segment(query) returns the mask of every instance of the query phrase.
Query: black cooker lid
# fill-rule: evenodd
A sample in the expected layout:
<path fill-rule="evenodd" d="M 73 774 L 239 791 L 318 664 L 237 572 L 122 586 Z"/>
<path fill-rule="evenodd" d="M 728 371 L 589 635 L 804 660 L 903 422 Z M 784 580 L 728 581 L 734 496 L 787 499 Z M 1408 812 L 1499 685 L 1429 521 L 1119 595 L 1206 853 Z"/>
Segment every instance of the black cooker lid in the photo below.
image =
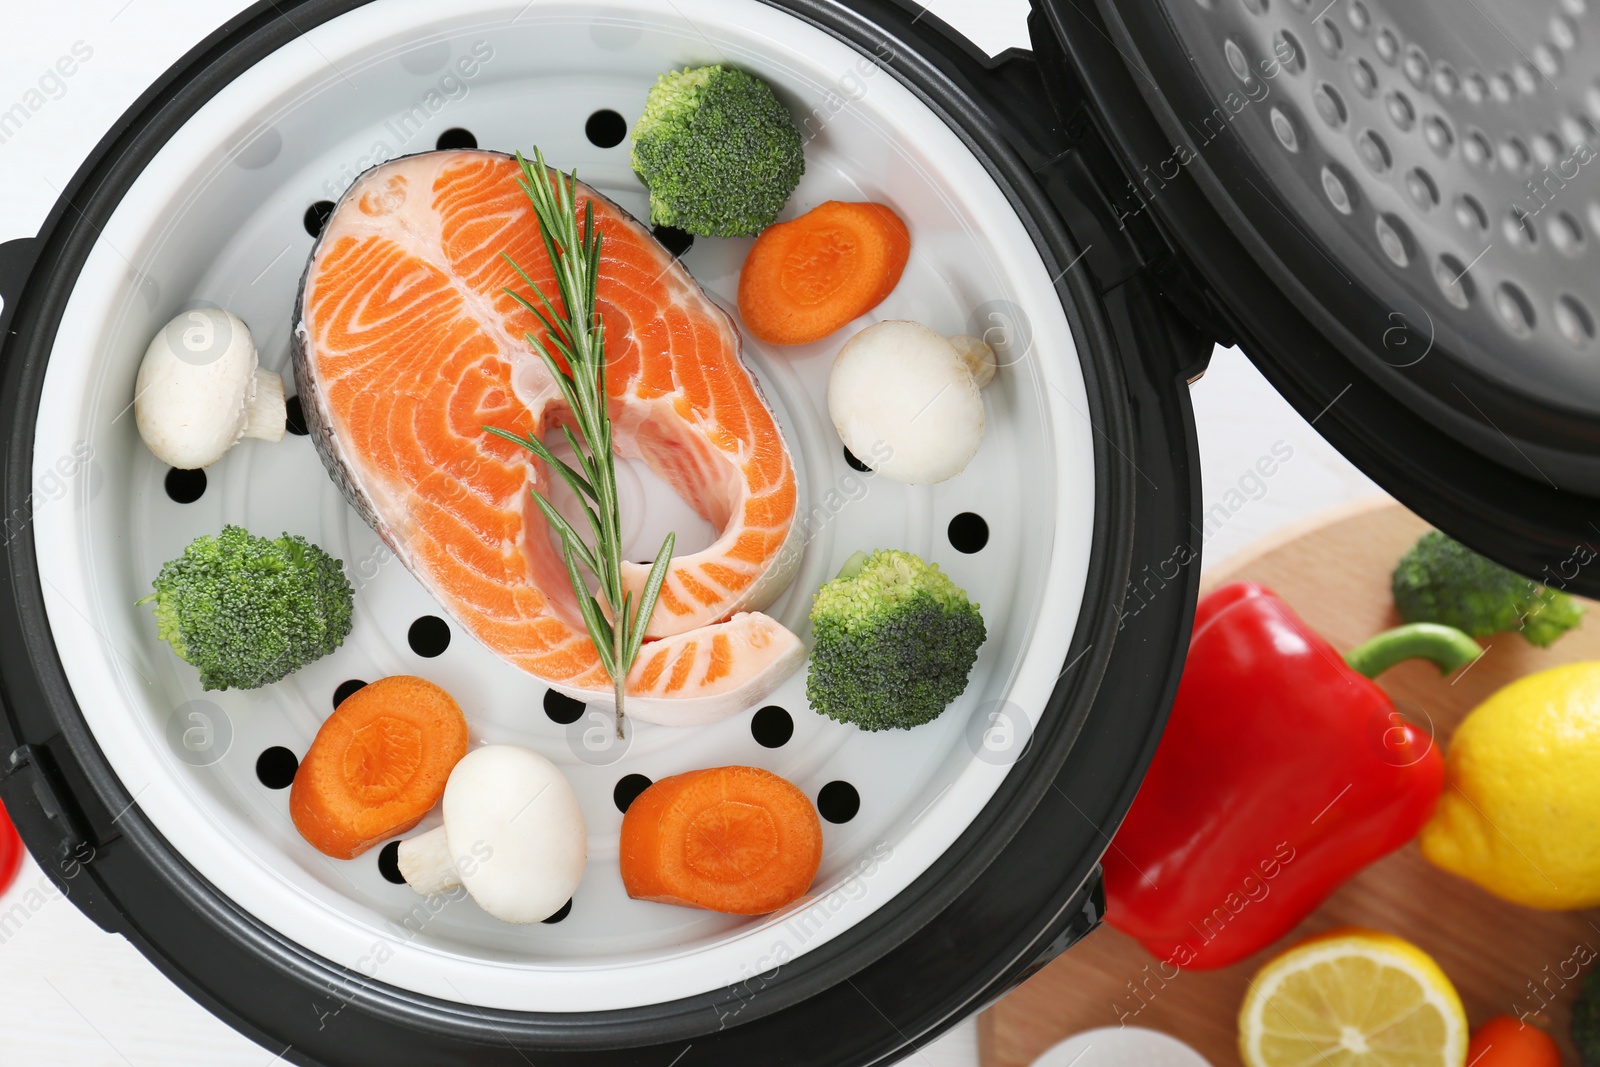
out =
<path fill-rule="evenodd" d="M 1600 268 L 1600 167 L 1597 162 L 1600 50 L 1580 48 L 1585 0 L 1482 0 L 1465 6 L 1385 0 L 1038 0 L 1032 26 L 1037 51 L 1053 61 L 1060 106 L 1085 109 L 1117 159 L 1117 172 L 1100 175 L 1121 226 L 1173 254 L 1193 292 L 1182 304 L 1223 343 L 1237 342 L 1280 391 L 1354 462 L 1410 507 L 1470 545 L 1548 583 L 1600 594 L 1600 572 L 1583 568 L 1600 536 Z"/>

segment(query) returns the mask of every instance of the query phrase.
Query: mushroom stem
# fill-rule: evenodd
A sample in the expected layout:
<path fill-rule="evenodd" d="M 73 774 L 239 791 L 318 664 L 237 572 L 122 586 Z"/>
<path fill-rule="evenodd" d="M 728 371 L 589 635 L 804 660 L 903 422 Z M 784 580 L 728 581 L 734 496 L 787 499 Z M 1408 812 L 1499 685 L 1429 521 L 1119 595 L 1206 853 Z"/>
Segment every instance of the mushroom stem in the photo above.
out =
<path fill-rule="evenodd" d="M 398 865 L 405 882 L 424 897 L 442 894 L 462 884 L 450 849 L 445 827 L 441 826 L 418 836 L 402 841 L 398 851 Z"/>
<path fill-rule="evenodd" d="M 283 438 L 286 427 L 286 412 L 285 389 L 282 377 L 278 373 L 257 367 L 254 374 L 253 395 L 246 409 L 246 421 L 242 436 L 276 442 Z"/>
<path fill-rule="evenodd" d="M 954 347 L 972 374 L 975 382 L 980 389 L 988 385 L 994 378 L 997 367 L 996 354 L 991 346 L 980 338 L 968 335 L 955 335 L 947 338 L 948 342 Z"/>

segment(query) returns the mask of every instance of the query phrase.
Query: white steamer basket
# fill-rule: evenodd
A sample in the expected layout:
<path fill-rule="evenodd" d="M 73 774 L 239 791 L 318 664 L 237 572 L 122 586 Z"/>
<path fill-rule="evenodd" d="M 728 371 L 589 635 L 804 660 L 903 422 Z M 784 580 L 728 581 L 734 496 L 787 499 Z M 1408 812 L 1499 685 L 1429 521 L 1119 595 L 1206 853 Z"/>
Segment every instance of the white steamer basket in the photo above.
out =
<path fill-rule="evenodd" d="M 314 28 L 221 88 L 138 175 L 88 256 L 53 344 L 34 443 L 35 485 L 51 485 L 65 456 L 77 472 L 62 503 L 39 507 L 33 528 L 50 626 L 78 705 L 134 802 L 180 854 L 235 904 L 307 949 L 376 981 L 446 1001 L 522 1011 L 581 1012 L 646 1005 L 744 982 L 835 938 L 893 899 L 964 831 L 1010 770 L 1058 679 L 1086 582 L 1095 500 L 1089 407 L 1074 345 L 1053 280 L 1005 196 L 952 130 L 899 82 L 832 37 L 776 10 L 740 0 L 643 0 L 606 6 L 522 0 L 379 0 Z M 723 61 L 766 77 L 810 131 L 806 175 L 784 218 L 829 199 L 885 200 L 908 222 L 914 250 L 900 287 L 868 317 L 818 344 L 782 350 L 747 342 L 744 354 L 776 411 L 798 466 L 809 535 L 798 579 L 770 612 L 803 635 L 811 594 L 857 548 L 903 547 L 937 562 L 981 605 L 989 631 L 966 693 L 936 722 L 909 732 L 862 733 L 809 711 L 801 670 L 768 699 L 793 717 L 793 738 L 768 749 L 752 737 L 752 710 L 711 726 L 683 729 L 638 724 L 623 751 L 603 749 L 602 719 L 562 726 L 545 714 L 543 683 L 501 661 L 457 627 L 444 654 L 424 659 L 407 644 L 413 620 L 443 613 L 345 502 L 305 436 L 242 444 L 209 470 L 203 496 L 186 505 L 168 497 L 164 468 L 140 443 L 129 408 L 137 366 L 150 337 L 178 310 L 201 303 L 225 307 L 249 323 L 266 366 L 288 376 L 292 307 L 313 239 L 301 221 L 311 204 L 336 198 L 366 165 L 432 147 L 445 129 L 468 129 L 487 150 L 533 147 L 642 217 L 646 194 L 628 167 L 627 143 L 602 149 L 585 136 L 586 119 L 605 108 L 633 120 L 659 71 Z M 557 761 L 577 789 L 589 830 L 589 864 L 567 917 L 518 928 L 489 918 L 467 899 L 434 906 L 380 874 L 377 849 L 349 863 L 327 859 L 300 839 L 288 816 L 288 794 L 257 779 L 257 756 L 276 745 L 303 756 L 342 682 L 405 673 L 424 675 L 457 696 L 478 743 L 522 743 Z M 732 917 L 627 899 L 618 872 L 618 781 L 728 764 L 757 764 L 791 780 L 814 799 L 827 783 L 847 782 L 861 798 L 853 819 L 825 825 L 822 870 L 807 898 L 772 917 Z M 278 684 L 250 692 L 202 692 L 196 673 L 157 641 L 149 609 L 134 606 L 163 562 L 228 522 L 261 534 L 300 533 L 345 561 L 357 590 L 354 632 L 340 650 Z M 1032 346 L 1013 346 L 986 398 L 985 443 L 966 473 L 935 487 L 909 487 L 851 469 L 825 411 L 831 355 L 851 332 L 879 319 L 912 318 L 948 334 L 987 329 L 996 307 L 1026 308 Z M 640 466 L 629 557 L 642 559 L 671 527 L 686 551 L 708 544 L 713 532 Z M 683 262 L 730 313 L 747 241 L 698 240 Z M 986 521 L 988 544 L 971 554 L 951 546 L 949 522 L 968 512 Z"/>

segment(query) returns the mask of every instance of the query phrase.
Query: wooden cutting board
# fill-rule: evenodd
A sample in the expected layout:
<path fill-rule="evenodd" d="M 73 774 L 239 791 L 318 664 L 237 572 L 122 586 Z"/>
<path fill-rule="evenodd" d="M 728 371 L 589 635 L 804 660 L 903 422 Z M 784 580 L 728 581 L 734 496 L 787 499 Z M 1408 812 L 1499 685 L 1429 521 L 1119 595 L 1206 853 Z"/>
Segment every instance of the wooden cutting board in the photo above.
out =
<path fill-rule="evenodd" d="M 1161 1030 L 1191 1044 L 1215 1067 L 1238 1066 L 1235 1018 L 1250 977 L 1276 952 L 1308 935 L 1339 925 L 1357 924 L 1402 935 L 1430 953 L 1455 983 L 1473 1026 L 1494 1015 L 1532 1013 L 1560 1041 L 1567 1063 L 1578 1063 L 1566 1032 L 1578 965 L 1600 953 L 1600 911 L 1559 913 L 1530 910 L 1504 902 L 1426 863 L 1414 842 L 1356 875 L 1283 941 L 1232 967 L 1208 972 L 1182 972 L 1164 982 L 1156 960 L 1130 938 L 1104 925 L 985 1013 L 979 1023 L 983 1067 L 1026 1067 L 1044 1050 L 1080 1030 L 1124 1024 Z M 1279 593 L 1308 623 L 1342 651 L 1397 623 L 1389 592 L 1390 574 L 1397 558 L 1429 527 L 1401 506 L 1382 500 L 1335 511 L 1262 544 L 1206 574 L 1204 590 L 1242 577 L 1261 582 Z M 1600 605 L 1590 604 L 1585 622 L 1546 650 L 1535 649 L 1516 634 L 1491 637 L 1486 654 L 1452 682 L 1424 662 L 1405 663 L 1381 676 L 1381 685 L 1413 721 L 1431 720 L 1437 743 L 1445 744 L 1462 717 L 1495 691 L 1521 676 L 1563 663 L 1600 658 Z"/>

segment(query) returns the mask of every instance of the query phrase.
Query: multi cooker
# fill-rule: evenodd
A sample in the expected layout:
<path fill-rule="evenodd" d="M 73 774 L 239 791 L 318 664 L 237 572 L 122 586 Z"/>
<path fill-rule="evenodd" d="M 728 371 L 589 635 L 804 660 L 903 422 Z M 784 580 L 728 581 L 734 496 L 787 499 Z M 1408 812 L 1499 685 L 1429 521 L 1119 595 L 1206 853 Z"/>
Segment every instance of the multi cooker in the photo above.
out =
<path fill-rule="evenodd" d="M 1151 757 L 1182 666 L 1205 534 L 1189 391 L 1216 344 L 1238 344 L 1313 425 L 1388 490 L 1465 543 L 1556 586 L 1594 592 L 1597 272 L 1586 267 L 1600 215 L 1591 163 L 1600 113 L 1584 0 L 1524 8 L 1482 0 L 1470 14 L 1368 0 L 1035 0 L 1030 49 L 987 58 L 922 9 L 885 0 L 369 0 L 264 0 L 200 43 L 140 98 L 84 163 L 36 237 L 0 245 L 5 595 L 0 596 L 0 795 L 47 874 L 99 925 L 130 940 L 191 997 L 289 1062 L 309 1064 L 869 1064 L 896 1060 L 1025 978 L 1101 921 L 1098 865 Z M 720 61 L 761 74 L 792 109 L 807 141 L 807 172 L 790 209 L 842 198 L 891 202 L 914 234 L 906 278 L 875 314 L 989 339 L 1002 365 L 986 396 L 989 437 L 970 471 L 938 487 L 891 484 L 840 447 L 823 399 L 836 339 L 785 351 L 747 340 L 746 355 L 796 454 L 806 535 L 800 578 L 770 612 L 803 633 L 810 592 L 857 548 L 894 544 L 934 558 L 982 605 L 990 633 L 967 691 L 937 722 L 909 733 L 865 734 L 810 712 L 800 676 L 742 715 L 696 730 L 642 725 L 616 743 L 599 716 L 500 661 L 451 624 L 325 477 L 308 437 L 246 444 L 200 474 L 165 469 L 140 444 L 130 411 L 133 378 L 149 338 L 180 310 L 218 304 L 247 322 L 268 368 L 287 370 L 300 276 L 331 203 L 370 165 L 436 147 L 541 150 L 640 216 L 646 203 L 623 134 L 661 70 Z M 589 869 L 570 906 L 543 924 L 510 928 L 460 901 L 437 906 L 396 883 L 383 849 L 344 863 L 317 854 L 292 829 L 285 788 L 321 722 L 354 686 L 393 673 L 422 673 L 459 697 L 478 741 L 525 744 L 556 760 L 575 786 L 589 826 Z M 356 590 L 356 629 L 341 650 L 266 690 L 210 692 L 158 640 L 141 598 L 162 562 L 224 523 L 303 534 L 343 560 Z M 628 900 L 616 871 L 616 834 L 627 799 L 651 779 L 719 763 L 756 763 L 796 782 L 824 818 L 824 864 L 809 896 L 771 917 L 731 917 Z M 673 526 L 689 549 L 716 536 L 646 471 L 627 467 L 625 506 L 647 517 L 630 536 L 643 547 Z M 702 239 L 675 250 L 713 299 L 731 309 L 746 242 Z"/>

